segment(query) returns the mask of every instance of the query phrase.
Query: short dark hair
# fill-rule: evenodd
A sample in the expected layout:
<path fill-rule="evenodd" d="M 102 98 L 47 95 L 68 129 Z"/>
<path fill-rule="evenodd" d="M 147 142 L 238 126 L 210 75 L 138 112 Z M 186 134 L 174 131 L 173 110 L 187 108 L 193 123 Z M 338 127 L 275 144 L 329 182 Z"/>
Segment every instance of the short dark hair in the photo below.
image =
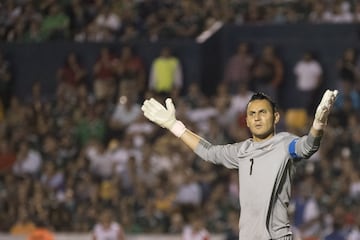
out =
<path fill-rule="evenodd" d="M 269 102 L 272 108 L 273 112 L 273 113 L 278 112 L 278 107 L 275 101 L 273 101 L 271 97 L 268 95 L 262 92 L 256 92 L 258 93 L 254 93 L 250 99 L 247 105 L 248 106 L 250 102 L 257 100 L 265 100 Z"/>

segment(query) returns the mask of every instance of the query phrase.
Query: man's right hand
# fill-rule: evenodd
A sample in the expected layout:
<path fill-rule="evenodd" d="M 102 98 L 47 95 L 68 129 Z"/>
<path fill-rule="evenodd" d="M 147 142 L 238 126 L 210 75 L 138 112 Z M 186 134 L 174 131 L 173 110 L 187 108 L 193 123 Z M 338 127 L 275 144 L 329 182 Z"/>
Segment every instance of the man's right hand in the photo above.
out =
<path fill-rule="evenodd" d="M 165 102 L 166 106 L 165 108 L 163 105 L 153 98 L 152 98 L 148 100 L 145 100 L 141 108 L 144 113 L 144 116 L 153 122 L 164 128 L 165 128 L 169 129 L 172 133 L 178 137 L 179 137 L 185 132 L 186 128 L 183 124 L 183 123 L 177 120 L 176 121 L 175 112 L 175 108 L 171 98 L 167 98 Z"/>

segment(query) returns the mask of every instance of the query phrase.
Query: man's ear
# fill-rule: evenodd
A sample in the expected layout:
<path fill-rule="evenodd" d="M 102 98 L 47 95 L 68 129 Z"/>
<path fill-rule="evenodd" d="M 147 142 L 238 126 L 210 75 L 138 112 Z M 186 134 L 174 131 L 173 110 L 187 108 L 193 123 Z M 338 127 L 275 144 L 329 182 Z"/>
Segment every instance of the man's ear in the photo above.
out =
<path fill-rule="evenodd" d="M 275 112 L 274 115 L 274 124 L 277 124 L 278 123 L 280 119 L 280 115 L 279 112 Z"/>

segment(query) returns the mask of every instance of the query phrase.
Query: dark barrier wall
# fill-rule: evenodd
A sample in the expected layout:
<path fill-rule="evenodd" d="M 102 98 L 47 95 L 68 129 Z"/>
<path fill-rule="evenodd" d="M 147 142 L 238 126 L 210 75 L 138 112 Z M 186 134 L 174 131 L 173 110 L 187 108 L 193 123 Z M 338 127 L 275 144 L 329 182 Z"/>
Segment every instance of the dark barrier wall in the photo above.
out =
<path fill-rule="evenodd" d="M 337 87 L 338 76 L 335 65 L 337 60 L 339 59 L 346 48 L 354 47 L 360 51 L 359 33 L 360 25 L 356 24 L 324 24 L 318 25 L 300 24 L 294 25 L 253 26 L 226 26 L 223 30 L 223 37 L 221 44 L 223 53 L 221 61 L 224 62 L 232 55 L 238 43 L 242 41 L 250 43 L 255 54 L 258 55 L 262 47 L 267 44 L 271 44 L 275 46 L 285 65 L 285 80 L 281 90 L 280 102 L 283 108 L 296 107 L 296 99 L 297 93 L 294 86 L 295 82 L 293 71 L 293 67 L 305 51 L 309 50 L 314 52 L 324 70 L 324 83 L 322 88 L 333 88 Z"/>
<path fill-rule="evenodd" d="M 121 50 L 121 45 L 116 43 L 106 44 L 92 43 L 48 42 L 50 43 L 32 44 L 4 44 L 0 45 L 6 56 L 11 62 L 15 83 L 15 94 L 24 98 L 28 97 L 30 93 L 32 82 L 39 81 L 42 83 L 44 92 L 50 96 L 54 94 L 57 84 L 56 75 L 57 69 L 63 65 L 66 57 L 72 51 L 76 53 L 79 57 L 80 61 L 88 71 L 89 75 L 87 80 L 90 87 L 92 82 L 92 70 L 101 48 L 108 46 L 113 54 L 119 55 Z M 165 45 L 171 47 L 175 55 L 179 57 L 184 73 L 185 89 L 189 81 L 200 81 L 200 73 L 199 46 L 193 41 L 172 41 L 170 42 L 158 42 L 154 43 L 144 42 L 137 42 L 132 44 L 136 54 L 137 54 L 143 59 L 146 70 L 149 71 L 152 61 L 158 56 L 161 49 Z"/>
<path fill-rule="evenodd" d="M 324 87 L 335 88 L 337 80 L 337 73 L 335 67 L 335 63 L 341 56 L 345 48 L 354 47 L 360 50 L 359 33 L 359 25 L 319 25 L 297 24 L 295 25 L 253 26 L 236 26 L 232 25 L 226 26 L 206 42 L 202 44 L 197 44 L 193 41 L 177 41 L 152 43 L 146 42 L 139 42 L 133 43 L 135 50 L 142 58 L 148 71 L 153 60 L 159 53 L 162 46 L 169 45 L 174 51 L 175 55 L 179 57 L 183 67 L 186 88 L 189 83 L 194 81 L 200 83 L 204 91 L 208 94 L 213 94 L 217 84 L 221 81 L 225 64 L 228 58 L 233 54 L 237 45 L 241 40 L 250 43 L 256 55 L 265 44 L 273 44 L 284 61 L 286 70 L 281 98 L 284 108 L 293 107 L 296 101 L 296 92 L 294 92 L 294 76 L 292 72 L 292 68 L 306 50 L 313 50 L 316 54 L 324 69 L 325 77 Z M 101 47 L 106 46 L 110 47 L 114 53 L 120 53 L 121 45 L 117 43 L 106 44 L 86 43 L 53 43 L 31 44 L 8 44 L 2 43 L 0 46 L 12 63 L 15 76 L 15 94 L 24 97 L 29 96 L 32 82 L 38 80 L 42 82 L 47 93 L 53 94 L 56 86 L 56 70 L 62 65 L 67 54 L 72 51 L 76 52 L 80 57 L 81 61 L 90 73 L 97 57 Z M 90 84 L 93 78 L 88 78 Z"/>

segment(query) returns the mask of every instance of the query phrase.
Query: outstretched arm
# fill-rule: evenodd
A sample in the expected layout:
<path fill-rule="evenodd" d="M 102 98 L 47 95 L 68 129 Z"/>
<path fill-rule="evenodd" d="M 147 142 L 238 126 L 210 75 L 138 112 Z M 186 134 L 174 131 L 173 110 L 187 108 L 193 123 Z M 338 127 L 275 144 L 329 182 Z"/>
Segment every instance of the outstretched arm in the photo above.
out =
<path fill-rule="evenodd" d="M 194 151 L 196 151 L 195 150 L 199 143 L 202 138 L 193 132 L 187 129 L 186 130 L 182 136 L 180 138 L 182 141 Z"/>
<path fill-rule="evenodd" d="M 166 99 L 164 106 L 153 98 L 145 101 L 142 107 L 142 112 L 143 110 L 145 116 L 151 121 L 166 129 L 170 130 L 173 134 L 179 138 L 188 146 L 198 155 L 203 159 L 210 162 L 217 164 L 222 164 L 229 168 L 234 168 L 238 167 L 238 162 L 236 157 L 239 145 L 234 144 L 222 145 L 213 145 L 193 132 L 186 128 L 184 124 L 180 121 L 176 119 L 175 114 L 175 107 L 170 98 Z"/>
<path fill-rule="evenodd" d="M 289 146 L 289 151 L 291 155 L 295 158 L 308 158 L 318 150 L 320 146 L 320 141 L 322 136 L 328 120 L 328 116 L 337 96 L 338 92 L 337 90 L 332 91 L 330 90 L 326 90 L 319 105 L 317 107 L 313 123 L 308 135 L 303 137 L 299 139 L 296 139 L 291 142 Z"/>
<path fill-rule="evenodd" d="M 157 101 L 152 98 L 150 100 L 145 100 L 143 105 L 141 109 L 144 113 L 145 117 L 146 117 L 153 122 L 164 128 L 170 130 L 173 134 L 179 138 L 188 146 L 194 151 L 199 143 L 201 139 L 201 137 L 186 128 L 184 124 L 176 119 L 175 114 L 175 108 L 173 103 L 171 99 L 169 98 L 165 100 L 166 107 L 165 107 Z"/>

